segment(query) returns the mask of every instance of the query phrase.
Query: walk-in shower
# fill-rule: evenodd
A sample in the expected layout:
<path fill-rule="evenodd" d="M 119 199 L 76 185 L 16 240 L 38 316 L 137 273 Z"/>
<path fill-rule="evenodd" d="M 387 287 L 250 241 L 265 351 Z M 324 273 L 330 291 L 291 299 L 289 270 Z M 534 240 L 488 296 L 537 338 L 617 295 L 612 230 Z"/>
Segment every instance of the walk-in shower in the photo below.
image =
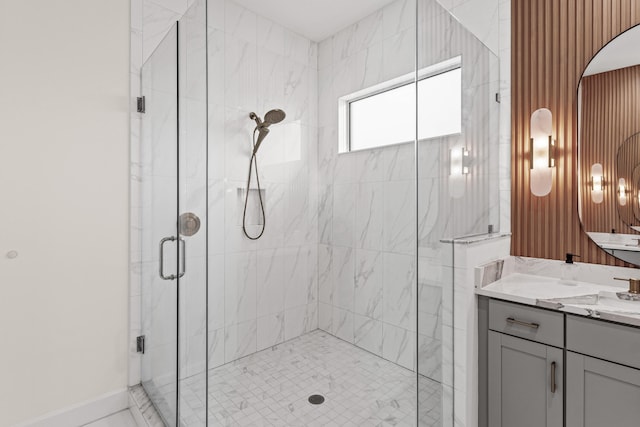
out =
<path fill-rule="evenodd" d="M 457 323 L 454 306 L 465 312 L 467 306 L 454 303 L 454 286 L 461 286 L 453 258 L 456 237 L 484 233 L 489 223 L 498 228 L 495 208 L 496 172 L 498 59 L 435 0 L 355 0 L 343 11 L 344 1 L 316 10 L 312 0 L 285 0 L 268 5 L 258 0 L 192 0 L 188 11 L 166 2 L 145 2 L 141 42 L 144 47 L 140 97 L 145 96 L 145 109 L 134 117 L 142 123 L 131 139 L 140 147 L 139 171 L 134 169 L 132 181 L 140 200 L 133 213 L 140 236 L 140 252 L 132 251 L 132 280 L 140 285 L 141 324 L 132 321 L 134 338 L 141 338 L 140 381 L 163 422 L 169 426 L 284 425 L 288 426 L 341 425 L 454 426 L 454 406 L 464 408 L 466 382 L 455 357 L 467 353 L 453 334 L 465 326 Z M 437 132 L 433 121 L 445 106 L 457 116 L 455 130 Z M 464 151 L 466 172 L 459 175 L 452 159 Z M 278 5 L 299 6 L 295 20 Z M 380 117 L 395 117 L 390 126 L 373 126 Z M 443 90 L 442 77 L 447 73 L 452 90 Z M 322 404 L 310 404 L 309 396 L 323 396 Z M 349 144 L 357 136 L 364 144 Z"/>
<path fill-rule="evenodd" d="M 285 112 L 279 109 L 274 109 L 269 111 L 265 114 L 264 121 L 254 112 L 249 113 L 249 118 L 257 123 L 253 131 L 251 156 L 249 162 L 249 169 L 244 199 L 244 204 L 242 222 L 242 227 L 244 235 L 251 240 L 257 240 L 263 235 L 266 225 L 266 218 L 261 186 L 259 178 L 257 154 L 259 147 L 270 131 L 269 128 L 272 124 L 277 124 L 284 120 L 286 116 Z M 252 237 L 247 230 L 246 224 L 247 208 L 249 197 L 252 174 L 252 170 L 255 170 L 257 192 L 259 205 L 262 217 L 261 229 L 258 235 Z M 256 132 L 258 136 L 256 141 Z"/>

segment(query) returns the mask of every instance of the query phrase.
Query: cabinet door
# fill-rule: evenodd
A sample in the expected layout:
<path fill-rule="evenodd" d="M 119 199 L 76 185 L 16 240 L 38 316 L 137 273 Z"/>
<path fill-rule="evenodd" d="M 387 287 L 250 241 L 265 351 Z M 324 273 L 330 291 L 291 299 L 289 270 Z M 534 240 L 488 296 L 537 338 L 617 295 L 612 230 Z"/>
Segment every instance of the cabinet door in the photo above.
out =
<path fill-rule="evenodd" d="M 627 427 L 636 427 L 640 425 L 640 370 L 634 369 L 571 352 L 567 352 L 567 376 L 566 380 L 567 398 L 567 427 L 599 427 L 604 426 Z"/>
<path fill-rule="evenodd" d="M 493 427 L 563 427 L 563 350 L 491 331 L 489 331 L 489 425 Z"/>

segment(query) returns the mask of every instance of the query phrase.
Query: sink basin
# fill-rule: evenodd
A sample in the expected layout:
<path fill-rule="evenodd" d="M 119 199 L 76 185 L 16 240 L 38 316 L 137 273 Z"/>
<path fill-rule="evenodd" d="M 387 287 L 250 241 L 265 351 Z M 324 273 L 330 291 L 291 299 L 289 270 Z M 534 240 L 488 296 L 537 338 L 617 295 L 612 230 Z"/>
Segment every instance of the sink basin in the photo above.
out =
<path fill-rule="evenodd" d="M 593 288 L 580 282 L 559 280 L 552 278 L 540 277 L 532 279 L 530 275 L 527 280 L 523 280 L 515 274 L 514 277 L 504 279 L 491 285 L 492 290 L 526 298 L 541 299 L 571 297 L 578 295 L 585 295 L 593 292 Z"/>

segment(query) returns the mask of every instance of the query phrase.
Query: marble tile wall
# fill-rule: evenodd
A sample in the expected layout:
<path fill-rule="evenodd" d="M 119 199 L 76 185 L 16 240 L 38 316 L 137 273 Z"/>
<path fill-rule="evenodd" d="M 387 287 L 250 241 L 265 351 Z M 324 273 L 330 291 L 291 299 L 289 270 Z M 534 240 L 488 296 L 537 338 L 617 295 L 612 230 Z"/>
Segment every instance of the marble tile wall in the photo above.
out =
<path fill-rule="evenodd" d="M 350 153 L 338 154 L 336 98 L 410 72 L 414 71 L 415 28 L 415 2 L 397 1 L 319 44 L 319 54 L 319 294 L 319 326 L 328 332 L 411 369 L 415 368 L 416 320 L 419 332 L 418 367 L 424 375 L 442 381 L 442 353 L 452 352 L 452 345 L 445 349 L 442 345 L 443 327 L 452 326 L 453 319 L 443 323 L 443 309 L 451 315 L 452 292 L 443 262 L 451 246 L 439 242 L 444 237 L 484 232 L 488 224 L 499 222 L 497 190 L 497 178 L 498 106 L 492 99 L 498 87 L 499 62 L 495 56 L 434 1 L 421 1 L 418 6 L 420 15 L 419 61 L 423 67 L 463 54 L 464 111 L 463 134 L 419 142 L 418 206 L 415 199 L 414 145 L 408 144 Z M 475 153 L 474 172 L 466 184 L 466 196 L 455 200 L 450 196 L 448 163 L 449 149 L 464 145 Z M 417 206 L 419 218 L 420 316 L 415 315 L 415 282 L 418 269 L 415 260 L 415 215 Z M 457 44 L 445 40 L 452 32 Z"/>
<path fill-rule="evenodd" d="M 415 367 L 416 299 L 416 266 L 414 145 L 410 143 L 370 150 L 338 154 L 338 98 L 356 91 L 411 72 L 415 69 L 415 2 L 411 0 L 398 0 L 320 43 L 318 64 L 319 126 L 318 166 L 319 178 L 318 235 L 319 327 L 333 335 L 410 369 Z"/>
<path fill-rule="evenodd" d="M 503 232 L 511 232 L 511 0 L 500 0 L 499 7 L 499 30 L 500 84 L 500 137 L 499 154 L 500 228 Z"/>
<path fill-rule="evenodd" d="M 317 44 L 229 0 L 209 0 L 209 243 L 209 368 L 215 367 L 298 336 L 317 328 L 317 81 Z M 269 109 L 281 108 L 287 115 L 284 122 L 272 126 L 258 153 L 259 173 L 266 209 L 265 235 L 256 241 L 247 240 L 242 231 L 242 210 L 252 144 L 251 137 L 255 123 L 248 118 L 251 111 L 262 117 Z M 257 235 L 261 227 L 254 222 L 247 227 L 250 234 Z M 256 199 L 252 197 L 249 209 L 257 209 Z M 250 188 L 256 188 L 255 178 Z"/>

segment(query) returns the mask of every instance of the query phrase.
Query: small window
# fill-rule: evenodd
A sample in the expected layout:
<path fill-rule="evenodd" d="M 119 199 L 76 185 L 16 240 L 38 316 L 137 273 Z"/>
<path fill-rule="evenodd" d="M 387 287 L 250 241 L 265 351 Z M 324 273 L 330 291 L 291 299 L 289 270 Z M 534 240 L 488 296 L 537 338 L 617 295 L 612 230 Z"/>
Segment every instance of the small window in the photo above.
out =
<path fill-rule="evenodd" d="M 411 75 L 363 90 L 340 99 L 341 110 L 340 119 L 340 152 L 354 151 L 414 141 L 416 130 L 416 87 Z M 461 132 L 461 78 L 460 57 L 421 71 L 418 83 L 418 139 L 422 140 Z"/>

